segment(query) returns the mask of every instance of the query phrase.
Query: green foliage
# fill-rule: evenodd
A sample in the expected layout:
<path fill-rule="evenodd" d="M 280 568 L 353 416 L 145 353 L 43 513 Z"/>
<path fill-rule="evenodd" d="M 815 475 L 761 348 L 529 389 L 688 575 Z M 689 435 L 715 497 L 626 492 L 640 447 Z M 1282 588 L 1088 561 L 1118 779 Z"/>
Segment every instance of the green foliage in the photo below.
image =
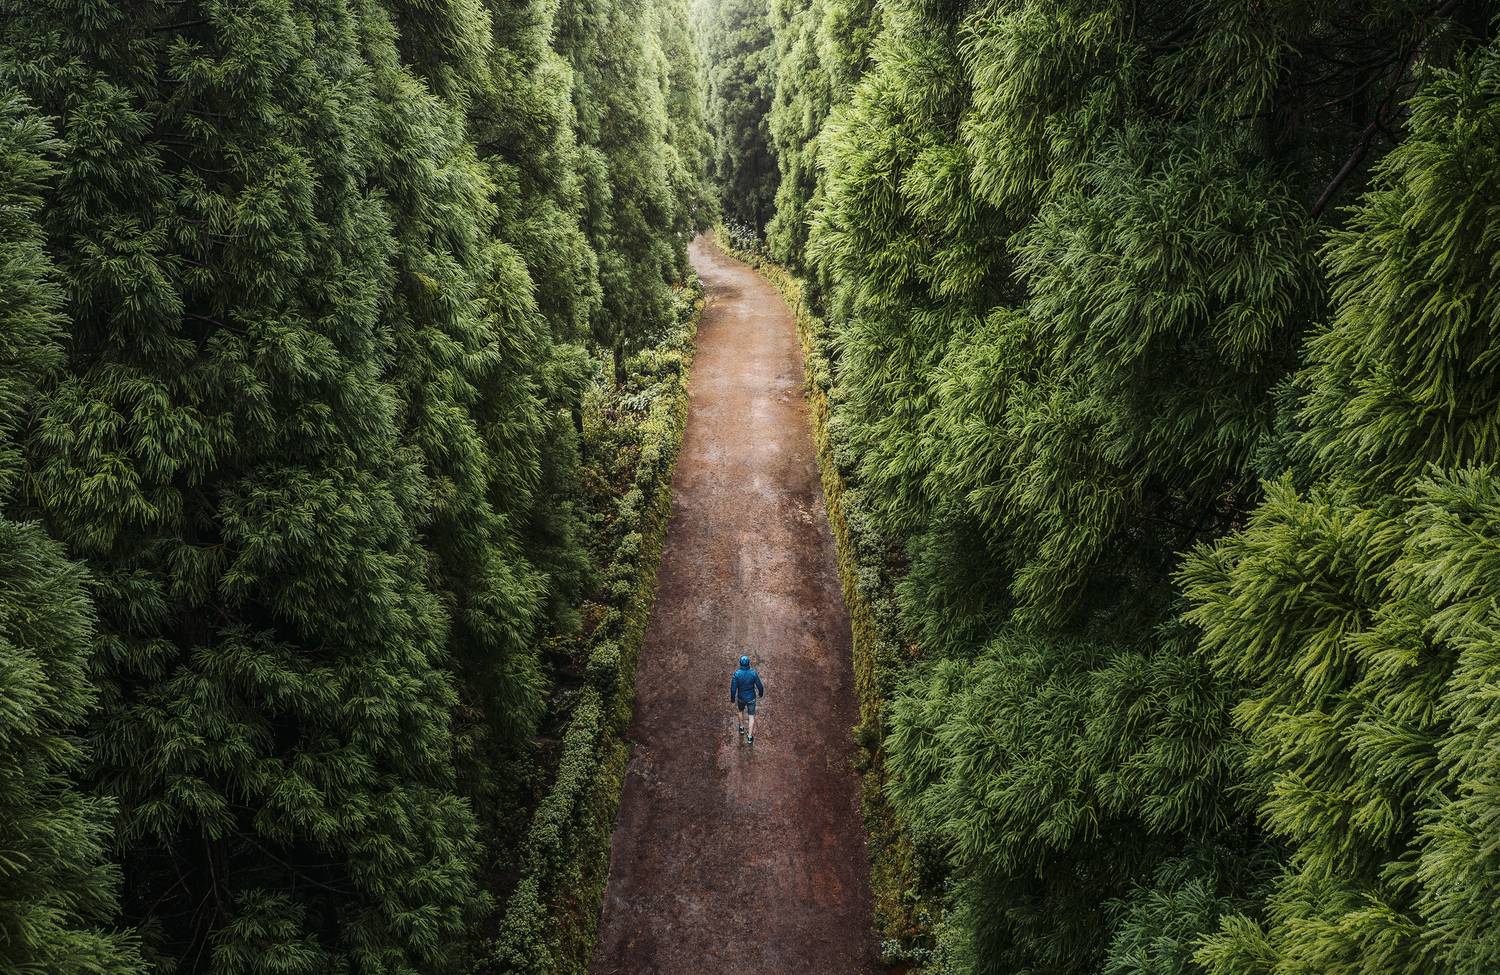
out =
<path fill-rule="evenodd" d="M 659 18 L 649 0 L 564 0 L 558 15 L 557 45 L 573 68 L 584 194 L 584 228 L 597 256 L 604 303 L 591 322 L 594 345 L 613 352 L 617 385 L 625 382 L 625 357 L 660 337 L 664 324 L 672 320 L 672 283 L 682 280 L 687 272 L 683 242 L 688 230 L 701 224 L 701 197 L 680 198 L 674 194 L 693 181 L 685 170 L 696 163 L 695 149 L 705 137 L 691 116 L 668 120 L 667 105 L 695 98 L 693 79 L 665 61 L 664 50 L 681 51 L 681 37 L 661 33 L 672 23 L 665 10 Z"/>
<path fill-rule="evenodd" d="M 718 193 L 720 211 L 727 222 L 746 228 L 759 238 L 772 216 L 777 189 L 778 169 L 772 146 L 769 115 L 773 90 L 772 30 L 767 0 L 700 0 L 698 15 L 706 63 L 707 119 L 713 142 L 710 171 Z"/>
<path fill-rule="evenodd" d="M 1010 586 L 1020 618 L 1065 619 L 1079 605 L 1083 587 L 1141 590 L 1176 550 L 1222 518 L 1226 490 L 1241 494 L 1251 455 L 1270 422 L 1269 387 L 1290 364 L 1289 341 L 1315 300 L 1309 233 L 1284 188 L 1261 171 L 1238 166 L 1233 152 L 1191 131 L 1158 137 L 1128 129 L 1071 188 L 1043 207 L 1016 247 L 1017 272 L 1033 295 L 1021 313 L 997 311 L 935 370 L 934 457 L 926 482 L 992 539 L 1003 539 L 1014 574 Z M 1007 376 L 1002 386 L 986 381 L 998 372 Z"/>
<path fill-rule="evenodd" d="M 686 246 L 691 236 L 711 227 L 716 211 L 708 175 L 712 146 L 706 119 L 707 107 L 703 88 L 704 76 L 689 0 L 659 0 L 655 7 L 660 48 L 667 76 L 665 83 L 668 145 L 670 149 L 669 172 L 675 201 L 676 227 L 682 249 L 677 256 L 679 268 L 687 267 Z"/>
<path fill-rule="evenodd" d="M 1225 891 L 1248 890 L 1253 898 L 1261 893 L 1261 883 L 1270 863 L 1226 856 L 1220 851 L 1208 851 L 1162 862 L 1149 884 L 1132 890 L 1128 896 L 1110 905 L 1117 913 L 1115 930 L 1101 975 L 1189 975 L 1201 971 L 1195 957 L 1204 936 L 1215 929 L 1228 913 L 1249 908 L 1245 901 L 1229 895 Z"/>
<path fill-rule="evenodd" d="M 37 213 L 41 207 L 44 184 L 53 171 L 43 155 L 58 148 L 46 123 L 15 92 L 6 92 L 0 102 L 0 161 L 5 178 L 0 187 L 0 273 L 4 274 L 3 328 L 0 332 L 0 351 L 4 366 L 0 371 L 0 500 L 10 501 L 21 473 L 22 457 L 16 440 L 37 385 L 57 369 L 63 361 L 61 305 L 63 299 L 44 249 Z"/>
<path fill-rule="evenodd" d="M 367 8 L 364 50 L 378 107 L 373 176 L 385 189 L 394 245 L 391 296 L 385 314 L 393 345 L 392 383 L 402 405 L 403 438 L 420 458 L 432 497 L 420 530 L 431 572 L 428 583 L 448 612 L 447 658 L 457 677 L 461 788 L 478 815 L 485 840 L 495 854 L 505 852 L 509 824 L 527 799 L 521 767 L 545 706 L 548 682 L 538 648 L 554 580 L 544 571 L 553 553 L 522 535 L 534 508 L 553 502 L 544 495 L 544 453 L 566 470 L 573 442 L 555 435 L 542 390 L 552 353 L 549 328 L 536 306 L 527 266 L 513 248 L 493 238 L 501 232 L 493 187 L 469 140 L 459 106 L 435 97 L 400 61 L 393 25 L 378 8 Z M 477 64 L 452 66 L 478 78 L 489 37 L 481 20 L 466 41 L 450 38 L 448 52 L 476 51 Z"/>
<path fill-rule="evenodd" d="M 47 125 L 18 96 L 0 95 L 0 364 L 0 688 L 0 885 L 0 967 L 10 972 L 123 974 L 144 971 L 132 939 L 108 930 L 118 909 L 119 869 L 106 858 L 112 804 L 79 788 L 86 757 L 76 731 L 95 710 L 98 695 L 88 676 L 88 653 L 95 621 L 83 571 L 37 523 L 16 523 L 8 517 L 22 463 L 16 440 L 40 384 L 49 381 L 62 361 L 60 296 L 36 219 L 50 170 L 43 157 L 58 150 Z"/>
<path fill-rule="evenodd" d="M 583 341 L 600 306 L 598 259 L 584 230 L 585 187 L 589 162 L 580 144 L 574 104 L 577 95 L 573 70 L 552 43 L 559 16 L 557 2 L 538 0 L 519 3 L 483 2 L 488 38 L 475 66 L 479 76 L 467 96 L 470 135 L 495 188 L 492 235 L 523 258 L 536 303 L 557 342 Z M 517 302 L 523 329 L 526 302 Z"/>
<path fill-rule="evenodd" d="M 1380 165 L 1375 185 L 1325 251 L 1337 305 L 1331 322 L 1308 341 L 1308 362 L 1300 374 L 1298 460 L 1307 490 L 1279 481 L 1241 530 L 1195 553 L 1182 575 L 1215 670 L 1245 687 L 1234 716 L 1249 737 L 1252 763 L 1267 784 L 1259 798 L 1261 819 L 1292 849 L 1262 917 L 1234 915 L 1206 943 L 1199 957 L 1210 972 L 1321 971 L 1436 972 L 1475 975 L 1500 965 L 1500 935 L 1491 906 L 1500 875 L 1490 841 L 1496 806 L 1494 605 L 1500 490 L 1492 465 L 1497 432 L 1495 344 L 1500 311 L 1491 283 L 1500 255 L 1500 51 L 1493 46 L 1434 79 L 1413 101 L 1409 137 Z"/>
<path fill-rule="evenodd" d="M 772 258 L 798 272 L 807 272 L 806 246 L 812 215 L 821 208 L 823 184 L 818 180 L 819 136 L 833 107 L 846 101 L 854 84 L 863 72 L 870 44 L 876 30 L 875 6 L 867 0 L 811 0 L 806 5 L 798 0 L 772 0 L 771 19 L 774 48 L 774 92 L 767 122 L 778 171 L 774 213 L 766 229 L 767 245 Z"/>
<path fill-rule="evenodd" d="M 462 934 L 478 908 L 473 813 L 454 791 L 450 716 L 455 700 L 443 653 L 448 620 L 427 584 L 416 533 L 433 488 L 397 433 L 400 397 L 383 375 L 393 347 L 385 311 L 395 246 L 387 202 L 373 192 L 382 110 L 361 44 L 372 23 L 337 2 L 205 8 L 203 19 L 183 26 L 176 9 L 126 21 L 79 2 L 6 11 L 12 65 L 67 63 L 67 69 L 23 75 L 39 104 L 62 116 L 62 162 L 47 220 L 73 323 L 68 374 L 38 402 L 29 500 L 94 573 L 100 623 L 94 662 L 103 680 L 104 716 L 91 727 L 101 787 L 120 798 L 129 916 L 145 926 L 152 951 L 227 973 L 448 967 L 461 955 Z"/>
<path fill-rule="evenodd" d="M 702 95 L 680 4 L 640 0 L 593 4 L 299 0 L 123 6 L 104 0 L 0 1 L 0 80 L 56 120 L 56 143 L 20 102 L 4 101 L 4 312 L 0 486 L 7 514 L 40 520 L 77 566 L 35 524 L 0 521 L 8 571 L 0 585 L 0 661 L 20 696 L 2 729 L 18 756 L 0 821 L 6 959 L 37 970 L 129 971 L 139 967 L 131 938 L 108 934 L 119 871 L 102 858 L 110 804 L 80 791 L 72 778 L 119 800 L 115 855 L 124 869 L 123 913 L 162 972 L 435 972 L 467 969 L 493 929 L 487 918 L 520 869 L 526 814 L 546 773 L 536 741 L 552 722 L 582 721 L 568 676 L 588 664 L 587 649 L 567 649 L 591 581 L 581 451 L 589 340 L 606 349 L 644 348 L 682 323 L 671 285 L 685 274 L 685 240 L 706 221 Z M 69 735 L 87 717 L 90 764 Z M 629 702 L 608 697 L 607 728 Z M 87 569 L 98 620 L 82 589 Z"/>
<path fill-rule="evenodd" d="M 964 879 L 963 896 L 972 901 L 972 935 L 981 947 L 982 971 L 1035 966 L 1058 971 L 1088 970 L 1099 949 L 1092 933 L 1110 923 L 1109 896 L 1123 899 L 1127 915 L 1144 909 L 1125 884 L 1180 848 L 1180 837 L 1239 831 L 1245 824 L 1231 799 L 1243 764 L 1238 744 L 1218 733 L 1233 699 L 1178 637 L 1161 640 L 1160 646 L 1122 647 L 1009 633 L 993 639 L 974 660 L 942 660 L 919 670 L 891 708 L 887 734 L 892 799 L 921 848 L 954 864 Z M 1194 884 L 1213 883 L 1190 871 Z M 1141 938 L 1117 931 L 1116 939 Z"/>
<path fill-rule="evenodd" d="M 578 641 L 589 681 L 579 691 L 565 729 L 555 779 L 533 813 L 520 851 L 518 876 L 486 965 L 504 973 L 586 972 L 595 939 L 595 926 L 603 894 L 610 835 L 623 782 L 624 734 L 633 704 L 635 663 L 643 642 L 670 505 L 670 483 L 686 420 L 687 382 L 701 297 L 695 281 L 676 295 L 674 325 L 660 346 L 627 360 L 627 382 L 622 386 L 601 382 L 592 386 L 585 404 L 586 481 L 599 480 L 585 505 L 597 525 L 591 536 L 595 560 L 604 565 L 598 593 L 582 607 L 592 626 Z"/>
<path fill-rule="evenodd" d="M 1481 216 L 1496 160 L 1486 153 L 1488 82 L 1472 80 L 1461 99 L 1442 73 L 1490 29 L 1482 4 L 1355 3 L 1105 5 L 1059 0 L 861 5 L 824 1 L 772 6 L 776 93 L 769 119 L 782 176 L 770 252 L 805 275 L 830 332 L 808 375 L 831 410 L 819 423 L 856 632 L 870 816 L 880 913 L 889 951 L 945 972 L 1399 971 L 1419 957 L 1491 964 L 1477 905 L 1497 888 L 1475 844 L 1443 889 L 1451 920 L 1417 897 L 1415 879 L 1457 867 L 1420 866 L 1411 847 L 1350 859 L 1360 831 L 1439 831 L 1412 808 L 1441 781 L 1418 759 L 1404 772 L 1394 757 L 1436 740 L 1441 710 L 1403 680 L 1435 693 L 1450 671 L 1410 647 L 1424 624 L 1389 622 L 1377 683 L 1334 646 L 1397 597 L 1381 567 L 1403 547 L 1420 478 L 1449 505 L 1430 532 L 1465 530 L 1481 550 L 1482 470 L 1493 448 L 1485 332 L 1455 330 L 1486 315 L 1493 256 Z M 1231 586 L 1232 553 L 1183 555 L 1222 535 L 1256 537 L 1261 478 L 1291 470 L 1267 503 L 1298 525 L 1263 551 L 1231 610 L 1222 594 L 1180 623 L 1185 587 L 1200 604 Z M 1328 634 L 1297 653 L 1278 644 L 1305 623 L 1270 623 L 1305 599 L 1324 598 Z M 1406 196 L 1385 186 L 1347 214 L 1392 146 L 1414 157 Z M 1486 588 L 1481 572 L 1437 559 L 1423 585 Z M 942 898 L 947 913 L 924 920 L 881 883 L 914 883 L 913 904 Z M 1351 687 L 1363 688 L 1382 717 L 1338 716 Z M 1320 483 L 1336 460 L 1370 489 Z M 1399 516 L 1350 510 L 1405 497 Z M 882 872 L 880 857 L 908 860 L 913 869 Z M 1316 714 L 1283 711 L 1300 694 Z"/>

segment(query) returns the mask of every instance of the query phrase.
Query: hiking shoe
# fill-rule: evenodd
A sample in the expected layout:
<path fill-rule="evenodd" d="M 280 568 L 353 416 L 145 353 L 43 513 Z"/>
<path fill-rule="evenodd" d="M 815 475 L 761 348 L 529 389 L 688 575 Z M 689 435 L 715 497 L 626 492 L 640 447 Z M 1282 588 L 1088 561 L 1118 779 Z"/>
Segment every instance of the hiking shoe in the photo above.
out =
<path fill-rule="evenodd" d="M 745 735 L 746 730 L 745 726 L 741 725 L 738 728 L 738 732 L 741 736 Z"/>
<path fill-rule="evenodd" d="M 753 736 L 748 736 L 747 739 L 747 744 L 753 745 Z"/>

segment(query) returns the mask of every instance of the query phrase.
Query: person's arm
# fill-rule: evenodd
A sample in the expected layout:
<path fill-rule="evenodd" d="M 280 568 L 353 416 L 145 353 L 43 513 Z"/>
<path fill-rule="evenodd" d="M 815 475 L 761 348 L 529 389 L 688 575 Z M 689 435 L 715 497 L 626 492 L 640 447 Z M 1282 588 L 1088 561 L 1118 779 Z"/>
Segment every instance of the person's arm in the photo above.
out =
<path fill-rule="evenodd" d="M 731 675 L 729 694 L 731 703 L 736 703 L 736 684 L 735 677 Z"/>
<path fill-rule="evenodd" d="M 757 674 L 755 678 L 755 686 L 758 692 L 758 697 L 763 697 L 765 693 L 765 689 L 763 683 Z"/>

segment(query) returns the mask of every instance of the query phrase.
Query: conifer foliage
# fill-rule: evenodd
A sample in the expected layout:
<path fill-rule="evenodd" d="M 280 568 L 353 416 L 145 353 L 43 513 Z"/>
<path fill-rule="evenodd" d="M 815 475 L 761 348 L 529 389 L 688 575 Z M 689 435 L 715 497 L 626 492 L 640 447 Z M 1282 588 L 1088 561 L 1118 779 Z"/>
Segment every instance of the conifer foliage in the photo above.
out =
<path fill-rule="evenodd" d="M 51 231 L 73 286 L 72 370 L 38 408 L 33 501 L 96 575 L 106 712 L 93 739 L 103 787 L 121 797 L 130 915 L 139 917 L 167 955 L 211 958 L 216 971 L 318 970 L 333 965 L 436 967 L 479 904 L 471 869 L 473 817 L 454 792 L 448 717 L 454 692 L 441 662 L 447 622 L 423 575 L 415 528 L 431 489 L 397 437 L 398 396 L 381 374 L 390 351 L 381 320 L 394 244 L 384 203 L 365 187 L 377 143 L 375 94 L 360 49 L 360 21 L 345 10 L 268 4 L 205 9 L 202 23 L 179 29 L 122 18 L 98 22 L 80 7 L 31 15 L 62 15 L 60 29 L 34 25 L 21 39 L 39 46 L 26 60 L 67 59 L 84 67 L 40 80 L 34 97 L 63 120 L 64 159 Z"/>
<path fill-rule="evenodd" d="M 658 18 L 648 0 L 564 0 L 558 14 L 557 46 L 570 63 L 576 79 L 575 102 L 584 176 L 583 226 L 596 254 L 603 304 L 592 320 L 595 344 L 613 350 L 616 383 L 624 382 L 624 358 L 657 337 L 673 312 L 669 285 L 683 273 L 686 247 L 669 234 L 651 233 L 653 227 L 671 228 L 674 234 L 705 227 L 709 216 L 702 203 L 705 176 L 684 170 L 702 158 L 695 150 L 706 138 L 692 115 L 669 121 L 666 106 L 682 102 L 687 91 L 697 91 L 696 77 L 667 62 L 663 44 L 680 54 L 681 40 L 663 32 L 671 27 L 670 6 Z"/>
<path fill-rule="evenodd" d="M 767 119 L 781 179 L 768 247 L 808 279 L 804 292 L 828 319 L 834 456 L 846 486 L 844 518 L 864 537 L 861 596 L 893 623 L 875 647 L 873 726 L 861 729 L 926 891 L 877 892 L 878 904 L 939 901 L 944 909 L 920 934 L 887 917 L 890 953 L 938 972 L 1478 973 L 1500 963 L 1485 905 L 1500 895 L 1484 834 L 1494 820 L 1487 614 L 1500 585 L 1485 565 L 1496 447 L 1490 370 L 1497 209 L 1493 12 L 1483 3 L 1132 4 L 1042 0 L 954 3 L 788 0 L 772 5 L 775 97 Z"/>
<path fill-rule="evenodd" d="M 575 515 L 578 398 L 596 359 L 675 325 L 669 288 L 684 277 L 686 237 L 706 223 L 701 90 L 693 61 L 669 64 L 662 50 L 692 48 L 670 6 L 646 0 L 559 12 L 557 5 L 335 0 L 119 4 L 106 0 L 0 1 L 1 300 L 0 375 L 0 662 L 8 691 L 0 725 L 8 753 L 0 818 L 0 959 L 30 971 L 130 972 L 145 959 L 162 971 L 231 973 L 438 972 L 468 968 L 485 938 L 536 778 L 534 735 L 559 701 L 546 640 L 567 630 L 589 573 Z M 572 15 L 596 45 L 623 45 L 598 77 L 558 22 Z"/>
<path fill-rule="evenodd" d="M 1493 46 L 1434 77 L 1413 101 L 1409 137 L 1381 163 L 1372 189 L 1325 252 L 1336 304 L 1330 322 L 1309 339 L 1288 476 L 1272 484 L 1243 529 L 1193 554 L 1183 577 L 1215 673 L 1244 687 L 1235 718 L 1248 737 L 1252 771 L 1265 779 L 1260 818 L 1291 850 L 1262 917 L 1231 916 L 1202 953 L 1211 971 L 1332 970 L 1349 966 L 1394 973 L 1440 972 L 1473 975 L 1500 967 L 1500 925 L 1492 908 L 1500 880 L 1493 835 L 1500 804 L 1500 707 L 1495 698 L 1500 483 L 1495 472 L 1500 304 L 1492 284 L 1500 259 L 1500 49 Z"/>
<path fill-rule="evenodd" d="M 769 113 L 773 94 L 773 41 L 768 0 L 700 0 L 699 19 L 706 61 L 708 122 L 713 139 L 711 170 L 725 220 L 759 238 L 773 214 L 778 178 L 777 162 L 772 153 Z"/>
<path fill-rule="evenodd" d="M 873 4 L 866 0 L 773 0 L 771 7 L 774 77 L 772 104 L 766 120 L 778 171 L 774 213 L 766 229 L 768 251 L 777 261 L 804 273 L 810 270 L 805 254 L 811 216 L 821 207 L 823 183 L 818 179 L 818 138 L 833 107 L 846 101 L 864 69 L 875 21 Z"/>
<path fill-rule="evenodd" d="M 94 621 L 82 569 L 36 523 L 20 523 L 9 518 L 22 465 L 18 440 L 38 387 L 62 362 L 60 296 L 35 218 L 49 171 L 44 155 L 56 149 L 45 121 L 13 93 L 0 100 L 0 471 L 0 782 L 0 968 L 14 972 L 127 973 L 144 970 L 130 940 L 109 931 L 117 911 L 118 868 L 107 858 L 111 809 L 106 801 L 82 791 L 83 753 L 76 731 L 94 711 L 98 693 L 88 678 L 88 657 Z"/>

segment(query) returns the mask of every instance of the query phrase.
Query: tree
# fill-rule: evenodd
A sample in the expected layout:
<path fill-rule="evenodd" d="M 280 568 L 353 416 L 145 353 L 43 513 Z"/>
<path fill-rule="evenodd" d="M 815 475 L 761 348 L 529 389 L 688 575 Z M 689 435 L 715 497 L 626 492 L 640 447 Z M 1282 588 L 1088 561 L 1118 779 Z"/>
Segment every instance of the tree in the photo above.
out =
<path fill-rule="evenodd" d="M 543 401 L 544 372 L 553 353 L 551 331 L 536 305 L 529 270 L 515 248 L 491 238 L 499 219 L 494 187 L 469 138 L 462 98 L 442 99 L 432 92 L 443 77 L 466 79 L 471 95 L 484 96 L 491 37 L 487 19 L 477 17 L 467 38 L 447 29 L 444 46 L 430 58 L 405 65 L 392 21 L 373 5 L 364 11 L 364 58 L 371 66 L 376 108 L 373 177 L 383 189 L 395 241 L 392 288 L 384 311 L 394 346 L 392 382 L 401 404 L 402 435 L 420 459 L 431 489 L 430 505 L 418 527 L 431 569 L 427 582 L 449 613 L 446 659 L 458 678 L 456 720 L 461 788 L 473 805 L 491 856 L 503 855 L 531 786 L 526 770 L 549 685 L 539 650 L 550 600 L 562 586 L 531 553 L 553 554 L 526 536 L 533 510 L 542 502 L 544 454 L 573 444 L 551 444 L 557 422 Z"/>
<path fill-rule="evenodd" d="M 46 255 L 36 217 L 51 169 L 44 158 L 58 150 L 44 122 L 17 96 L 0 97 L 0 481 L 0 685 L 6 689 L 0 713 L 0 966 L 9 971 L 122 975 L 144 971 L 133 939 L 106 929 L 118 913 L 119 868 L 108 858 L 112 804 L 83 790 L 78 780 L 87 763 L 77 732 L 96 709 L 97 693 L 87 674 L 94 621 L 85 573 L 37 523 L 13 521 L 8 515 L 23 468 L 17 440 L 39 385 L 51 379 L 62 361 L 61 293 Z"/>
<path fill-rule="evenodd" d="M 1491 842 L 1497 792 L 1494 616 L 1500 483 L 1493 467 L 1500 379 L 1493 365 L 1500 305 L 1490 284 L 1500 248 L 1500 48 L 1492 45 L 1433 77 L 1413 101 L 1408 136 L 1378 167 L 1374 184 L 1324 252 L 1335 298 L 1332 320 L 1309 338 L 1298 390 L 1291 471 L 1274 483 L 1242 529 L 1196 551 L 1182 572 L 1206 654 L 1220 680 L 1243 687 L 1235 715 L 1249 742 L 1263 822 L 1291 848 L 1264 910 L 1228 916 L 1197 956 L 1211 973 L 1366 970 L 1476 975 L 1500 965 L 1500 929 L 1489 906 L 1500 887 L 1500 865 Z"/>
<path fill-rule="evenodd" d="M 812 217 L 822 208 L 823 185 L 818 166 L 820 136 L 834 107 L 846 103 L 854 86 L 867 68 L 869 47 L 879 27 L 875 5 L 866 0 L 773 0 L 770 13 L 773 41 L 773 97 L 767 118 L 772 150 L 779 170 L 773 215 L 766 228 L 767 247 L 774 259 L 804 274 L 811 270 L 806 250 Z"/>
<path fill-rule="evenodd" d="M 717 0 L 703 5 L 699 19 L 707 66 L 706 94 L 708 122 L 714 145 L 711 170 L 724 218 L 761 236 L 772 216 L 777 191 L 778 169 L 773 153 L 769 118 L 774 84 L 771 24 L 767 0 Z"/>
<path fill-rule="evenodd" d="M 782 159 L 795 181 L 772 241 L 788 257 L 798 254 L 797 225 L 811 223 L 802 259 L 826 300 L 834 359 L 833 429 L 859 522 L 888 542 L 902 629 L 890 639 L 917 650 L 879 661 L 878 685 L 889 695 L 884 756 L 889 790 L 933 887 L 951 879 L 953 894 L 935 951 L 960 971 L 1149 971 L 1150 940 L 1164 970 L 1192 970 L 1194 946 L 1227 916 L 1253 916 L 1263 902 L 1283 837 L 1263 834 L 1251 798 L 1262 782 L 1234 713 L 1237 688 L 1191 651 L 1196 637 L 1180 624 L 1182 553 L 1237 527 L 1259 499 L 1258 481 L 1286 458 L 1292 376 L 1305 332 L 1324 315 L 1330 287 L 1316 249 L 1379 158 L 1404 137 L 1411 92 L 1484 28 L 1480 5 L 1306 4 L 1251 11 L 1230 2 L 1154 7 L 1041 0 L 1035 3 L 883 4 L 865 73 L 845 101 L 823 77 L 841 58 L 810 54 L 805 13 L 780 14 L 779 139 L 816 131 L 819 168 L 810 189 L 805 158 Z M 820 128 L 801 129 L 793 105 L 815 116 L 825 97 L 834 105 Z M 1163 905 L 1192 905 L 1191 925 Z"/>
<path fill-rule="evenodd" d="M 132 940 L 100 932 L 112 915 L 111 870 L 100 859 L 107 805 L 74 787 L 70 775 L 119 800 L 116 852 L 124 871 L 123 909 L 157 968 L 231 973 L 452 971 L 467 967 L 497 884 L 540 776 L 536 738 L 569 662 L 543 653 L 571 631 L 589 573 L 576 504 L 580 398 L 594 368 L 583 343 L 611 350 L 617 364 L 671 323 L 689 235 L 706 224 L 701 100 L 690 39 L 670 4 L 475 0 L 198 0 L 136 9 L 94 0 L 0 1 L 0 80 L 58 119 L 58 142 L 43 144 L 28 109 L 6 107 L 6 249 L 5 356 L 16 372 L 0 388 L 0 493 L 6 505 L 0 536 L 17 557 L 0 580 L 0 660 L 26 694 L 1 729 L 24 753 L 0 828 L 21 832 L 49 812 L 59 816 L 53 862 L 13 887 L 19 927 L 0 950 L 70 952 L 90 971 L 138 968 Z M 82 669 L 86 658 L 102 709 L 89 723 L 89 767 L 68 735 L 97 695 Z M 39 859 L 34 840 L 15 840 L 17 856 Z M 82 595 L 85 570 L 92 577 L 97 616 Z M 67 876 L 80 888 L 77 901 L 58 900 Z M 59 159 L 43 186 L 39 153 Z"/>
<path fill-rule="evenodd" d="M 559 13 L 557 46 L 572 65 L 585 200 L 583 224 L 597 256 L 604 303 L 592 320 L 592 340 L 597 348 L 611 350 L 617 384 L 623 381 L 625 356 L 651 340 L 670 316 L 672 284 L 686 272 L 679 262 L 677 207 L 669 165 L 666 81 L 652 8 L 643 0 L 601 0 L 591 3 L 565 2 Z"/>
<path fill-rule="evenodd" d="M 67 374 L 37 400 L 27 500 L 94 575 L 100 624 L 94 654 L 105 711 L 90 735 L 101 788 L 120 797 L 128 916 L 143 926 L 151 953 L 163 963 L 228 973 L 443 970 L 456 962 L 476 908 L 474 818 L 455 788 L 450 719 L 456 698 L 445 662 L 446 614 L 428 586 L 417 535 L 434 488 L 399 433 L 397 392 L 382 378 L 393 349 L 385 322 L 396 242 L 377 176 L 380 110 L 360 39 L 373 24 L 342 0 L 287 0 L 201 5 L 192 18 L 173 6 L 132 12 L 60 0 L 4 8 L 4 62 L 42 108 L 60 117 L 61 165 L 42 214 L 72 319 Z"/>
<path fill-rule="evenodd" d="M 666 90 L 667 140 L 671 150 L 670 173 L 673 197 L 677 202 L 674 229 L 682 248 L 677 257 L 679 267 L 686 268 L 686 244 L 692 235 L 711 227 L 716 211 L 707 171 L 713 145 L 707 128 L 703 72 L 688 0 L 658 0 L 654 7 L 658 44 L 666 76 L 660 83 Z"/>

